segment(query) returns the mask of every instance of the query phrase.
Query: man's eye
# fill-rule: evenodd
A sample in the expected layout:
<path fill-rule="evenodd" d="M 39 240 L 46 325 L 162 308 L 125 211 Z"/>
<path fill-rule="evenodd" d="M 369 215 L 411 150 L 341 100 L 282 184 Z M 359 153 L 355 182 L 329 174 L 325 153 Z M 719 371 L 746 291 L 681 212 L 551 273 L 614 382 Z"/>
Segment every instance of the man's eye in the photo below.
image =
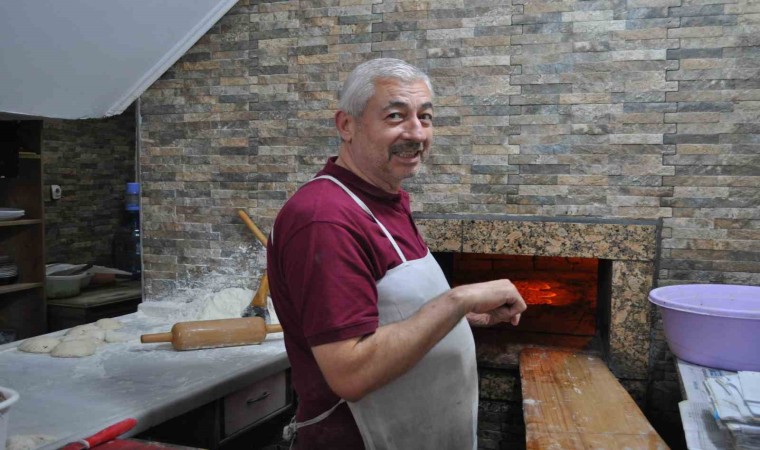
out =
<path fill-rule="evenodd" d="M 428 114 L 426 113 L 427 114 L 423 114 L 420 116 L 420 120 L 431 121 L 433 120 L 433 118 L 432 114 Z"/>
<path fill-rule="evenodd" d="M 389 119 L 392 119 L 397 120 L 402 118 L 402 117 L 401 113 L 395 112 L 397 113 L 390 113 L 388 116 Z"/>

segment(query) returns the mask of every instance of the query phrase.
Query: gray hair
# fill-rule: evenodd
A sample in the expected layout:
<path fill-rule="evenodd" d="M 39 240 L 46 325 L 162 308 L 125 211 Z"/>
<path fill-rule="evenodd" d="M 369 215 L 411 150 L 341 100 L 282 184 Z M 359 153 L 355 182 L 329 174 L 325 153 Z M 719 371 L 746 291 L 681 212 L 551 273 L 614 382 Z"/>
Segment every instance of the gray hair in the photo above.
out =
<path fill-rule="evenodd" d="M 379 58 L 362 63 L 351 72 L 345 81 L 339 97 L 339 109 L 353 117 L 361 117 L 368 102 L 375 92 L 375 82 L 379 79 L 393 79 L 407 82 L 418 81 L 424 81 L 432 96 L 434 93 L 430 79 L 422 70 L 399 59 L 387 58 Z"/>

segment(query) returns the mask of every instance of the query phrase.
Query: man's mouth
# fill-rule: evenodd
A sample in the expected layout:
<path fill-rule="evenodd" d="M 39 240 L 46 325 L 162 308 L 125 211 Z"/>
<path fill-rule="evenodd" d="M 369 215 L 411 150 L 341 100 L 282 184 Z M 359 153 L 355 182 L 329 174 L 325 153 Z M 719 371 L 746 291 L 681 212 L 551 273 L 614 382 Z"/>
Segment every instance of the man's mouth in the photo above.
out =
<path fill-rule="evenodd" d="M 409 159 L 414 158 L 423 153 L 424 148 L 422 143 L 412 142 L 408 142 L 406 143 L 402 143 L 391 146 L 390 151 L 391 155 Z"/>

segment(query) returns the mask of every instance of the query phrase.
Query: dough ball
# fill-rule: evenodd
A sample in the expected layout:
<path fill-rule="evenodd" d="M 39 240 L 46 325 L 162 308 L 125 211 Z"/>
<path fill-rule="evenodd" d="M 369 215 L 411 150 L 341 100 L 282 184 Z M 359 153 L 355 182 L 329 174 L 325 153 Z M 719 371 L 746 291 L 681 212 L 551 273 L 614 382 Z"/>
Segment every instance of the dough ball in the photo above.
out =
<path fill-rule="evenodd" d="M 129 334 L 119 332 L 114 330 L 105 330 L 105 342 L 110 343 L 118 343 L 127 341 L 129 338 Z"/>
<path fill-rule="evenodd" d="M 100 330 L 100 328 L 94 324 L 87 324 L 83 325 L 76 326 L 70 329 L 66 333 L 66 335 L 80 335 L 87 334 L 88 331 L 95 330 Z"/>
<path fill-rule="evenodd" d="M 15 435 L 9 437 L 6 442 L 6 450 L 34 450 L 57 440 L 55 437 L 46 435 Z"/>
<path fill-rule="evenodd" d="M 78 339 L 62 342 L 51 351 L 50 355 L 54 357 L 61 357 L 65 358 L 82 357 L 93 355 L 95 353 L 97 346 L 93 340 L 85 338 L 86 339 Z"/>
<path fill-rule="evenodd" d="M 95 328 L 93 329 L 82 329 L 75 333 L 69 334 L 66 335 L 63 340 L 64 341 L 80 338 L 90 338 L 99 341 L 103 341 L 105 337 L 105 330 Z"/>
<path fill-rule="evenodd" d="M 67 342 L 79 340 L 86 340 L 92 342 L 96 347 L 104 343 L 104 335 L 101 339 L 96 336 L 90 335 L 79 335 L 77 336 L 65 336 L 60 342 Z"/>
<path fill-rule="evenodd" d="M 123 327 L 122 323 L 115 319 L 109 318 L 104 318 L 96 321 L 95 325 L 104 330 L 113 330 L 120 329 Z"/>
<path fill-rule="evenodd" d="M 18 346 L 18 350 L 30 353 L 49 353 L 62 341 L 58 338 L 47 336 L 40 336 L 27 339 Z"/>

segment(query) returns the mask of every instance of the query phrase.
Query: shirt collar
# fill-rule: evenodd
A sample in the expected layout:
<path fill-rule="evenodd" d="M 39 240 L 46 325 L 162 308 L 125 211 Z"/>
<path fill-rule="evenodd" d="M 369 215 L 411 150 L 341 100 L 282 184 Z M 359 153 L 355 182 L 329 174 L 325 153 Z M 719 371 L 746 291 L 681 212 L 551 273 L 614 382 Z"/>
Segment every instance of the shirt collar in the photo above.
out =
<path fill-rule="evenodd" d="M 399 193 L 390 193 L 382 189 L 367 182 L 349 170 L 336 164 L 337 155 L 329 158 L 325 166 L 317 175 L 330 175 L 338 179 L 353 190 L 357 190 L 362 192 L 367 195 L 374 197 L 381 200 L 396 202 L 400 201 L 402 197 L 407 195 L 403 189 L 399 189 Z"/>

